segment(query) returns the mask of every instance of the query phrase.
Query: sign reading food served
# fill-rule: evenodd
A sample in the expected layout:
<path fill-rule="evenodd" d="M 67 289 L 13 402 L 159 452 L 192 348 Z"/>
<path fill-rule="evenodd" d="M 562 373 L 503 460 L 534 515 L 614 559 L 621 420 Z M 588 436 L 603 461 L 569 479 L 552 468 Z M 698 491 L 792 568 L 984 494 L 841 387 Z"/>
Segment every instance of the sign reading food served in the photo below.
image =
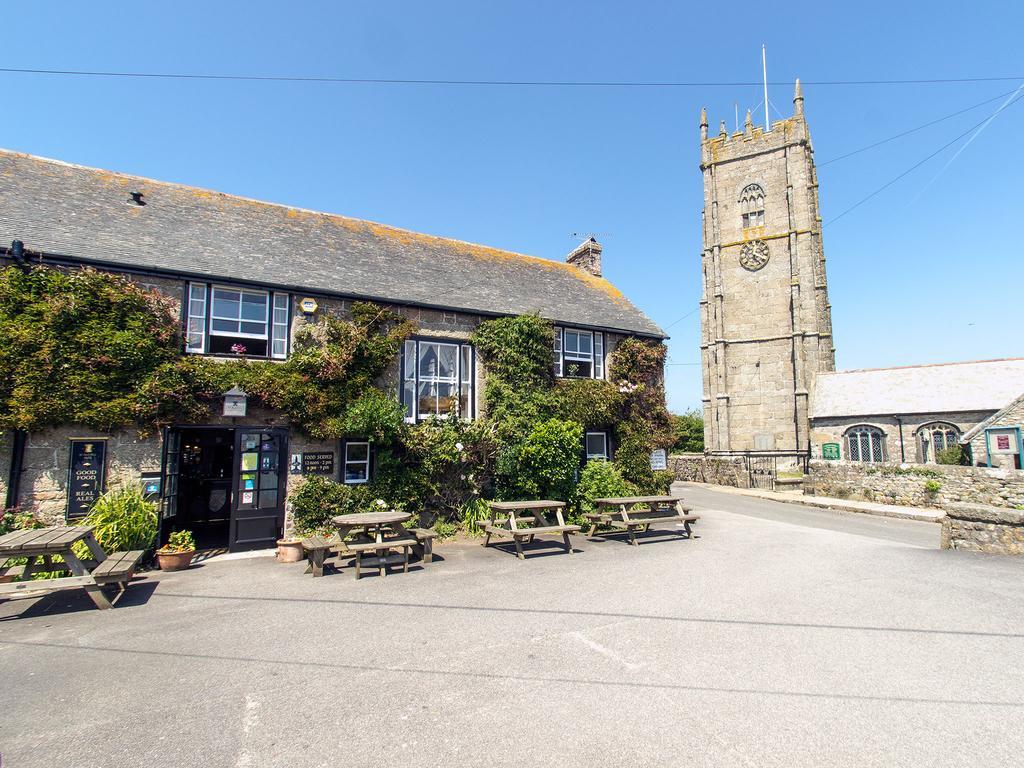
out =
<path fill-rule="evenodd" d="M 334 475 L 334 452 L 304 452 L 302 455 L 302 474 L 325 475 Z"/>
<path fill-rule="evenodd" d="M 86 517 L 93 505 L 103 492 L 105 481 L 105 463 L 106 441 L 99 439 L 85 439 L 73 438 L 70 442 L 70 450 L 66 516 L 68 520 L 79 519 Z"/>

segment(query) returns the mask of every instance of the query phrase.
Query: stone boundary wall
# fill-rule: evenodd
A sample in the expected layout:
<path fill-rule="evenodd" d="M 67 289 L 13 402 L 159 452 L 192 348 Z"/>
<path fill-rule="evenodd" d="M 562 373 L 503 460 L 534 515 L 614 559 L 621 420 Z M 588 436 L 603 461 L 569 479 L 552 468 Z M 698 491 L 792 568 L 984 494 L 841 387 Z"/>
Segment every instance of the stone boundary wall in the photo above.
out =
<path fill-rule="evenodd" d="M 941 534 L 941 548 L 1014 555 L 1024 555 L 1024 511 L 1008 509 L 978 504 L 953 503 L 947 507 Z"/>
<path fill-rule="evenodd" d="M 1024 470 L 941 465 L 862 464 L 837 461 L 812 461 L 804 485 L 805 494 L 871 501 L 882 503 L 915 506 L 947 507 L 957 503 L 981 504 L 1002 508 L 1024 507 Z M 929 490 L 929 486 L 938 483 L 938 489 Z"/>
<path fill-rule="evenodd" d="M 674 473 L 677 480 L 715 484 L 743 488 L 749 488 L 749 477 L 745 463 L 741 457 L 714 457 L 695 454 L 674 454 L 668 458 L 668 469 Z"/>

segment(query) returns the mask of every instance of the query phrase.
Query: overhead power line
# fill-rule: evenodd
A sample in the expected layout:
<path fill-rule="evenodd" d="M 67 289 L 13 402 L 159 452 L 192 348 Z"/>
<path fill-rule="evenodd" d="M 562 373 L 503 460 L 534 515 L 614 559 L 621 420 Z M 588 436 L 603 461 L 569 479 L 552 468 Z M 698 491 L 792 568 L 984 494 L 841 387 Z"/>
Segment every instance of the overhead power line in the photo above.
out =
<path fill-rule="evenodd" d="M 189 80 L 275 82 L 386 85 L 498 86 L 567 87 L 666 88 L 701 87 L 744 87 L 765 85 L 760 81 L 713 82 L 709 81 L 611 81 L 446 79 L 364 78 L 304 75 L 260 75 L 168 72 L 145 72 L 94 70 L 78 70 L 2 67 L 0 73 L 87 77 L 166 79 Z M 833 80 L 805 81 L 803 85 L 826 86 L 917 85 L 1020 81 L 1024 75 L 954 78 L 931 78 L 876 80 Z M 790 86 L 791 81 L 771 81 L 767 85 Z"/>
<path fill-rule="evenodd" d="M 975 124 L 910 167 L 825 223 L 823 228 L 834 223 L 873 198 L 927 162 L 974 131 L 989 122 L 1006 109 L 1024 98 L 1024 93 L 1006 103 L 991 116 Z"/>

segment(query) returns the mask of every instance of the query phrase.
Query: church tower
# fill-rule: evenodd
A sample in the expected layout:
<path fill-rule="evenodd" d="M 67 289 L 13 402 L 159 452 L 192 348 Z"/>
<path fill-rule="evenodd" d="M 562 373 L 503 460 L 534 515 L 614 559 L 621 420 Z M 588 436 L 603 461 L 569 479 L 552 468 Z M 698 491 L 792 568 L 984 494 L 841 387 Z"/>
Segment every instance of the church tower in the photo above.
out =
<path fill-rule="evenodd" d="M 701 112 L 701 167 L 704 183 L 701 320 L 701 354 L 706 451 L 713 452 L 809 449 L 809 395 L 818 372 L 834 370 L 834 354 L 818 199 L 818 186 L 809 131 L 804 116 L 804 101 L 798 79 L 795 90 L 793 116 L 762 128 L 754 126 L 748 110 L 743 131 L 729 135 L 723 120 L 718 135 L 709 137 L 706 109 Z"/>

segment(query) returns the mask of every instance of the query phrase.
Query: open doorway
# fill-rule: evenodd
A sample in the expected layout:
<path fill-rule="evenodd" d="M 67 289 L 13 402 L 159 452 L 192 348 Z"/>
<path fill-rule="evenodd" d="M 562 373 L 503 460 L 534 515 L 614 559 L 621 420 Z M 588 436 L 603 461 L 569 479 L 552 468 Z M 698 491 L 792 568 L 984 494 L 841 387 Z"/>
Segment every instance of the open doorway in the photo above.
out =
<path fill-rule="evenodd" d="M 161 502 L 161 543 L 165 542 L 172 531 L 192 530 L 198 548 L 237 551 L 273 547 L 283 530 L 287 469 L 287 430 L 279 428 L 202 426 L 169 428 L 165 434 L 164 451 L 164 478 Z"/>

